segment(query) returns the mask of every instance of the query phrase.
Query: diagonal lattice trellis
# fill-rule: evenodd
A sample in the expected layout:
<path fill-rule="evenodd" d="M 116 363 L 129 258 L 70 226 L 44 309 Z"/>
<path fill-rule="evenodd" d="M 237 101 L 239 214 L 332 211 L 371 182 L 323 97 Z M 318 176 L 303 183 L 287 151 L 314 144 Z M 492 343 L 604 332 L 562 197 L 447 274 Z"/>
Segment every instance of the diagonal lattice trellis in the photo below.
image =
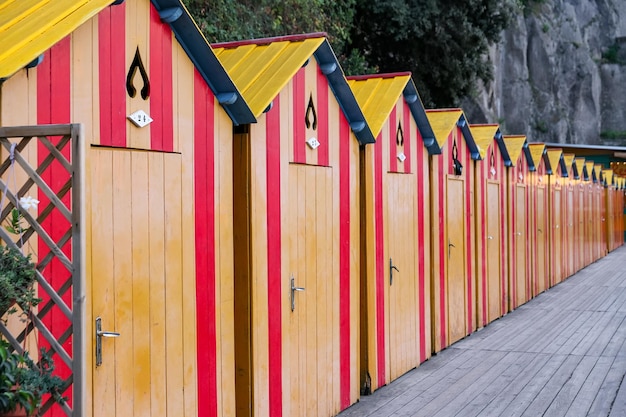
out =
<path fill-rule="evenodd" d="M 60 406 L 67 416 L 83 416 L 85 388 L 84 333 L 85 308 L 83 250 L 81 217 L 82 197 L 82 169 L 81 124 L 0 127 L 0 192 L 5 203 L 0 209 L 0 243 L 32 252 L 36 261 L 38 292 L 43 301 L 28 315 L 30 319 L 16 331 L 0 321 L 0 332 L 20 353 L 29 334 L 53 354 L 58 374 L 65 381 L 65 395 L 71 399 Z M 12 211 L 17 206 L 22 216 L 24 232 L 19 236 L 8 233 L 4 227 Z M 41 201 L 36 215 L 18 207 L 19 198 L 36 194 Z M 49 398 L 39 412 L 44 415 L 55 403 Z"/>

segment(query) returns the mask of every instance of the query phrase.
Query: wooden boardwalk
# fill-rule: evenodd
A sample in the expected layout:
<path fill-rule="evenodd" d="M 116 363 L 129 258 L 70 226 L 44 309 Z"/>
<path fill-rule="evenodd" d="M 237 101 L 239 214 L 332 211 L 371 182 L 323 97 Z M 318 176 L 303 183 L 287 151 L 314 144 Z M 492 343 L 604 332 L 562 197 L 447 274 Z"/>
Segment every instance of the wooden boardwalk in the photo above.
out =
<path fill-rule="evenodd" d="M 507 315 L 446 349 L 418 367 L 339 414 L 339 417 L 360 416 L 463 416 L 626 416 L 626 384 L 622 384 L 626 370 L 626 247 L 622 247 Z"/>

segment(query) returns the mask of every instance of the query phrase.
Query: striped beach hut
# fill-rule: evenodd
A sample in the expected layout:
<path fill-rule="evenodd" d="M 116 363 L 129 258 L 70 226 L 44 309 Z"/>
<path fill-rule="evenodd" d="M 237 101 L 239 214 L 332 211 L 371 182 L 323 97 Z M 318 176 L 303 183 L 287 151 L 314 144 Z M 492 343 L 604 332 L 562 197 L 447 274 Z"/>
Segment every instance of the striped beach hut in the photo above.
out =
<path fill-rule="evenodd" d="M 38 217 L 43 219 L 38 239 L 31 239 L 38 262 L 45 266 L 53 253 L 59 258 L 40 269 L 57 295 L 43 294 L 45 306 L 54 304 L 44 323 L 57 343 L 49 342 L 60 374 L 73 380 L 73 395 L 68 404 L 75 416 L 188 415 L 233 415 L 235 403 L 233 312 L 232 127 L 254 122 L 254 116 L 179 0 L 112 0 L 63 2 L 33 1 L 3 3 L 0 30 L 1 123 L 5 146 L 12 141 L 37 172 L 35 196 L 40 200 Z M 58 250 L 47 249 L 51 240 L 57 243 Z M 20 198 L 26 189 L 12 190 Z M 7 128 L 30 125 L 35 128 Z M 68 269 L 71 261 L 78 269 Z M 57 408 L 51 415 L 63 414 Z M 5 147 L 3 159 L 10 153 Z"/>
<path fill-rule="evenodd" d="M 508 274 L 508 307 L 511 311 L 528 301 L 531 297 L 532 291 L 530 261 L 533 243 L 531 239 L 531 232 L 530 225 L 532 221 L 530 199 L 531 172 L 534 171 L 534 165 L 528 147 L 526 135 L 505 135 L 503 138 L 511 163 L 507 170 L 507 192 L 508 252 L 509 265 Z"/>
<path fill-rule="evenodd" d="M 258 122 L 235 129 L 234 141 L 235 277 L 235 363 L 237 370 L 237 409 L 244 413 L 251 409 L 254 415 L 310 416 L 335 414 L 357 401 L 360 388 L 359 365 L 360 194 L 359 147 L 375 140 L 324 33 L 311 34 L 227 43 L 213 45 L 214 51 L 243 95 Z"/>
<path fill-rule="evenodd" d="M 567 174 L 564 163 L 562 149 L 558 148 L 549 148 L 547 151 L 548 162 L 549 186 L 549 228 L 550 232 L 549 236 L 550 246 L 550 281 L 552 287 L 565 279 L 564 261 L 563 218 L 564 205 L 563 200 L 563 184 Z"/>
<path fill-rule="evenodd" d="M 475 216 L 477 240 L 477 249 L 475 258 L 477 299 L 477 311 L 478 325 L 482 327 L 505 314 L 507 310 L 507 275 L 506 202 L 506 166 L 511 164 L 504 144 L 499 126 L 495 124 L 471 124 L 470 128 L 480 154 L 481 159 L 476 161 L 475 204 Z"/>
<path fill-rule="evenodd" d="M 474 331 L 477 327 L 475 311 L 476 305 L 476 289 L 474 273 L 474 254 L 476 253 L 474 199 L 474 165 L 472 161 L 481 158 L 462 109 L 447 109 L 426 110 L 428 119 L 434 131 L 437 144 L 441 150 L 441 155 L 432 155 L 430 161 L 431 197 L 431 211 L 433 221 L 431 225 L 432 275 L 432 301 L 433 351 L 437 352 Z"/>
<path fill-rule="evenodd" d="M 377 142 L 362 149 L 361 185 L 365 187 L 362 213 L 365 229 L 362 234 L 363 238 L 365 266 L 361 283 L 363 297 L 360 305 L 367 308 L 361 314 L 361 382 L 371 391 L 398 377 L 430 357 L 431 348 L 430 325 L 430 275 L 429 154 L 438 150 L 434 136 L 410 73 L 397 73 L 366 76 L 347 77 Z"/>
<path fill-rule="evenodd" d="M 564 208 L 563 213 L 564 216 L 563 221 L 564 247 L 565 263 L 565 276 L 569 277 L 576 272 L 575 265 L 576 256 L 575 251 L 576 225 L 575 219 L 576 213 L 576 208 L 574 190 L 576 182 L 576 167 L 574 163 L 575 154 L 569 153 L 563 153 L 563 159 L 567 173 L 567 178 L 564 182 L 563 191 Z"/>
<path fill-rule="evenodd" d="M 546 165 L 546 148 L 544 143 L 529 143 L 528 146 L 535 169 L 531 176 L 530 193 L 530 210 L 533 214 L 530 230 L 530 238 L 534 243 L 531 249 L 531 254 L 532 296 L 535 296 L 549 288 L 550 284 L 548 279 L 549 275 L 549 269 L 548 265 L 549 257 L 547 253 L 550 249 L 548 238 L 548 177 Z"/>

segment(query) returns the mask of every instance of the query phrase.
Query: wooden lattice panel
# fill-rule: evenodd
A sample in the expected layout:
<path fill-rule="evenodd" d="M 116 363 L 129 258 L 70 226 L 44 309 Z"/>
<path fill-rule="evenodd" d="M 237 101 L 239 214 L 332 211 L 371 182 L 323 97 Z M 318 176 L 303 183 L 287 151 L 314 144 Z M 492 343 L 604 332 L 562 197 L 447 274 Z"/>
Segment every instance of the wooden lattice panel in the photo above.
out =
<path fill-rule="evenodd" d="M 0 239 L 3 244 L 21 249 L 25 253 L 30 253 L 36 265 L 38 290 L 38 297 L 43 300 L 38 306 L 27 312 L 28 320 L 19 327 L 0 323 L 0 331 L 16 350 L 31 349 L 33 338 L 37 347 L 44 347 L 52 354 L 56 368 L 55 373 L 63 379 L 66 388 L 64 395 L 70 399 L 60 407 L 67 416 L 82 416 L 85 373 L 82 357 L 84 349 L 83 325 L 84 321 L 84 292 L 83 251 L 81 235 L 81 166 L 80 125 L 48 125 L 25 127 L 0 127 L 0 226 Z M 5 228 L 15 207 L 19 210 L 23 232 L 19 235 L 9 233 Z M 27 210 L 19 206 L 19 199 L 28 196 L 41 201 L 36 209 Z M 40 413 L 44 414 L 53 407 L 57 407 L 52 399 L 45 398 Z"/>

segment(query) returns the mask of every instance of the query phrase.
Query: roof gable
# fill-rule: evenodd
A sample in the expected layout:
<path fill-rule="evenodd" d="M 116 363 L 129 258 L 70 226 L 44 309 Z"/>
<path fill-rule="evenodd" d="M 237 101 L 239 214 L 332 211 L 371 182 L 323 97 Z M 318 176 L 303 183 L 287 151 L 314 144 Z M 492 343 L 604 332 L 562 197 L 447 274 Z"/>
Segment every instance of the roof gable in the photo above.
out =
<path fill-rule="evenodd" d="M 5 0 L 0 5 L 0 78 L 7 78 L 31 63 L 47 50 L 113 2 L 115 0 L 30 0 Z"/>
<path fill-rule="evenodd" d="M 545 149 L 545 144 L 541 143 L 530 143 L 529 145 L 528 143 L 528 148 L 535 167 L 538 167 L 542 160 Z"/>
<path fill-rule="evenodd" d="M 480 154 L 463 111 L 457 107 L 453 109 L 432 109 L 426 110 L 426 114 L 433 130 L 435 139 L 439 148 L 443 148 L 449 136 L 456 127 L 460 127 L 467 144 L 472 159 L 476 160 L 480 159 Z"/>
<path fill-rule="evenodd" d="M 257 39 L 235 42 L 217 43 L 213 45 L 213 50 L 237 86 L 256 117 L 260 116 L 269 106 L 272 101 L 310 58 L 315 57 L 322 72 L 327 78 L 330 87 L 353 131 L 361 144 L 374 143 L 374 137 L 350 87 L 328 42 L 325 33 L 312 33 L 310 34 Z"/>
<path fill-rule="evenodd" d="M 484 159 L 488 148 L 494 141 L 498 137 L 502 136 L 500 132 L 499 126 L 496 124 L 473 124 L 469 126 L 480 155 L 480 159 Z"/>
<path fill-rule="evenodd" d="M 515 166 L 522 152 L 523 147 L 526 141 L 526 135 L 506 135 L 502 137 L 511 161 L 512 166 Z"/>
<path fill-rule="evenodd" d="M 562 150 L 559 148 L 551 148 L 547 149 L 547 153 L 549 164 L 548 170 L 548 174 L 555 174 L 559 172 L 562 155 Z M 560 174 L 563 175 L 563 171 L 560 171 Z"/>
<path fill-rule="evenodd" d="M 430 154 L 436 154 L 441 152 L 435 141 L 434 134 L 427 117 L 418 93 L 409 73 L 382 74 L 348 77 L 348 83 L 355 95 L 357 101 L 361 108 L 374 137 L 377 137 L 400 97 L 403 97 L 410 110 L 422 137 L 423 142 Z"/>

